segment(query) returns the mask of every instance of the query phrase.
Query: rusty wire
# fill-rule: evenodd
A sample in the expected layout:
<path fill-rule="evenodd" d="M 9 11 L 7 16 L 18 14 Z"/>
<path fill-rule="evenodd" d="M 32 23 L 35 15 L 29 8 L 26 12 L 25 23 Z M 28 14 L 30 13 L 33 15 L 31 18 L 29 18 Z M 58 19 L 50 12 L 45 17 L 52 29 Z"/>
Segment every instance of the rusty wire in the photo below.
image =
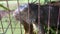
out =
<path fill-rule="evenodd" d="M 58 31 L 59 21 L 60 15 L 59 17 L 60 13 L 60 8 L 59 6 L 59 11 L 58 18 L 57 25 L 56 34 L 58 34 Z"/>
<path fill-rule="evenodd" d="M 0 13 L 0 18 L 2 29 L 4 33 L 4 30 L 2 22 L 2 15 Z"/>
<path fill-rule="evenodd" d="M 29 7 L 29 0 L 28 1 L 28 22 L 29 20 L 29 15 L 30 17 L 29 12 L 30 12 Z M 29 23 L 29 34 L 30 34 L 30 21 Z"/>
<path fill-rule="evenodd" d="M 50 30 L 49 32 L 50 28 L 50 6 L 49 4 L 49 8 L 48 17 L 48 30 L 47 34 L 49 34 Z M 50 4 L 51 2 L 51 0 L 50 0 Z"/>
<path fill-rule="evenodd" d="M 13 34 L 12 24 L 11 23 L 10 11 L 11 10 L 8 10 L 9 12 L 9 21 L 11 28 L 11 30 L 12 34 Z M 6 0 L 7 5 L 8 9 L 9 9 L 9 7 L 8 0 Z"/>
<path fill-rule="evenodd" d="M 39 25 L 41 25 L 40 22 L 40 0 L 38 0 L 38 28 L 40 28 Z M 38 34 L 39 34 L 43 33 L 40 31 L 42 30 L 38 31 Z"/>
<path fill-rule="evenodd" d="M 18 7 L 19 15 L 20 18 L 18 19 L 21 19 L 20 14 L 20 8 L 19 10 L 20 6 L 19 8 L 20 3 L 19 5 L 19 0 L 17 0 Z M 22 27 L 20 22 L 20 28 L 21 34 L 22 34 Z"/>

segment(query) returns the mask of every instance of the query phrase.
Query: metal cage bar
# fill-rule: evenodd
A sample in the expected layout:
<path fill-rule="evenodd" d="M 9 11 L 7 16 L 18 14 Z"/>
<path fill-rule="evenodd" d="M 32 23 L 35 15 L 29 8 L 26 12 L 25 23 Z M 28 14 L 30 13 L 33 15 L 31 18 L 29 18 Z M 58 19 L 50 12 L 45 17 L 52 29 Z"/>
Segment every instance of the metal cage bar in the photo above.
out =
<path fill-rule="evenodd" d="M 12 34 L 13 34 L 13 31 L 11 22 L 10 11 L 11 10 L 7 10 L 9 11 L 9 21 L 11 28 L 11 30 Z M 7 6 L 9 8 L 8 0 L 6 0 Z"/>
<path fill-rule="evenodd" d="M 17 0 L 17 4 L 18 4 L 18 10 L 20 12 L 19 5 L 21 5 L 19 4 L 19 0 Z M 21 27 L 21 23 L 19 22 L 20 23 L 20 30 L 21 30 L 21 34 L 22 34 L 22 27 Z M 19 16 L 20 18 L 19 19 L 21 19 L 20 15 Z M 19 13 L 20 14 L 20 13 Z"/>
<path fill-rule="evenodd" d="M 59 24 L 60 14 L 60 8 L 59 6 L 59 11 L 58 18 L 57 25 L 56 34 L 58 34 L 58 28 Z"/>
<path fill-rule="evenodd" d="M 40 28 L 39 25 L 41 25 L 40 22 L 40 0 L 38 0 L 38 28 Z M 42 34 L 41 30 L 37 32 L 39 33 L 37 34 Z"/>
<path fill-rule="evenodd" d="M 49 32 L 50 28 L 50 6 L 49 4 L 49 8 L 48 17 L 48 30 L 47 34 L 49 34 L 50 30 Z M 50 4 L 51 2 L 51 0 L 50 0 Z"/>
<path fill-rule="evenodd" d="M 28 22 L 29 20 L 29 15 L 30 17 L 29 13 L 30 15 L 29 11 L 30 13 L 29 6 L 29 0 L 28 1 Z M 29 34 L 30 34 L 30 21 L 29 23 Z"/>
<path fill-rule="evenodd" d="M 4 30 L 2 22 L 2 17 L 0 13 L 0 18 L 2 29 L 4 33 Z"/>

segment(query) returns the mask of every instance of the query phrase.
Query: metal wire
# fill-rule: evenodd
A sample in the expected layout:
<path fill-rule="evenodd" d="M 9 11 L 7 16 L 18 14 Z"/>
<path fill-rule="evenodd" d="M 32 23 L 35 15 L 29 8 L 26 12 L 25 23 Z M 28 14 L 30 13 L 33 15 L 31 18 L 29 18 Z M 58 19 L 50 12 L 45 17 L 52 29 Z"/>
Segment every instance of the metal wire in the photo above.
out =
<path fill-rule="evenodd" d="M 39 27 L 40 23 L 40 0 L 38 0 L 38 28 L 41 28 Z M 38 34 L 41 34 L 41 29 L 39 32 L 38 30 Z"/>
<path fill-rule="evenodd" d="M 18 19 L 21 19 L 20 15 L 20 11 L 19 7 L 20 9 L 19 4 L 19 0 L 17 0 L 18 7 L 19 15 L 20 18 Z M 20 28 L 21 34 L 22 34 L 22 27 L 20 22 Z"/>
<path fill-rule="evenodd" d="M 49 4 L 49 8 L 48 19 L 48 30 L 47 34 L 49 34 L 50 26 L 50 6 Z M 51 0 L 50 0 L 50 4 L 51 2 Z"/>
<path fill-rule="evenodd" d="M 58 34 L 58 28 L 59 24 L 60 12 L 60 8 L 59 6 L 59 11 L 58 18 L 57 25 L 56 34 Z"/>
<path fill-rule="evenodd" d="M 28 1 L 28 22 L 29 20 L 29 0 Z M 30 34 L 30 22 L 29 24 L 29 34 Z"/>
<path fill-rule="evenodd" d="M 12 34 L 13 34 L 12 24 L 11 23 L 10 11 L 11 10 L 8 10 L 9 12 L 9 21 L 11 28 L 11 30 Z M 9 9 L 9 7 L 8 0 L 6 0 L 7 5 L 8 9 Z"/>
<path fill-rule="evenodd" d="M 4 33 L 4 30 L 2 22 L 2 17 L 0 13 L 0 18 L 2 29 Z"/>

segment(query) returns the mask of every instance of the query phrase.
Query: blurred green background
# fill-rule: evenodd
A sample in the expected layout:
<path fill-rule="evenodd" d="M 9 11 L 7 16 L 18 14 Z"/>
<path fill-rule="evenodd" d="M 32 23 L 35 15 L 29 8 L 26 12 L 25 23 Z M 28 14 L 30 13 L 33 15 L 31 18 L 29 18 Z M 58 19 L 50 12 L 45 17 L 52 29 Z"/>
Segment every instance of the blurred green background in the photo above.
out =
<path fill-rule="evenodd" d="M 16 9 L 17 5 L 17 0 L 11 0 L 13 1 L 10 0 L 8 1 L 9 7 L 11 10 Z M 1 4 L 6 7 L 7 7 L 7 3 L 6 0 L 0 0 L 0 4 Z M 40 0 L 41 5 L 46 4 L 44 3 L 51 1 L 49 0 Z M 19 0 L 20 5 L 21 4 L 24 3 L 28 3 L 28 0 Z M 35 0 L 29 0 L 30 3 L 35 1 L 38 2 L 38 0 L 37 1 Z M 60 0 L 50 0 L 53 1 L 60 1 Z M 4 9 L 0 7 L 1 9 L 0 10 Z"/>

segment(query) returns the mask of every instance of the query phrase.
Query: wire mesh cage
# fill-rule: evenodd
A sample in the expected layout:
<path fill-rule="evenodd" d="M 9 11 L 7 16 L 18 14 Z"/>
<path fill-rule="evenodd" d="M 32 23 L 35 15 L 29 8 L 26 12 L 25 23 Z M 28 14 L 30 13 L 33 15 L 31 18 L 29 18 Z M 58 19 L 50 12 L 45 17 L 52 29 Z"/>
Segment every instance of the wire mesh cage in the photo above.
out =
<path fill-rule="evenodd" d="M 60 33 L 60 1 L 52 1 L 50 0 L 50 1 L 46 3 L 44 1 L 41 5 L 41 0 L 20 0 L 12 1 L 13 4 L 11 6 L 13 9 L 13 10 L 10 8 L 10 5 L 8 0 L 4 0 L 6 1 L 0 1 L 5 3 L 7 4 L 4 4 L 5 7 L 1 6 L 7 10 L 0 10 L 0 34 L 60 34 L 59 31 Z M 13 8 L 17 7 L 17 9 L 15 9 Z M 16 2 L 15 6 L 14 3 L 14 2 Z M 5 8 L 6 6 L 8 8 Z M 45 0 L 47 1 L 49 0 Z M 10 3 L 11 3 L 11 2 L 10 1 Z M 21 2 L 21 3 L 20 4 L 20 2 Z M 42 6 L 42 4 L 43 4 L 43 5 Z M 12 7 L 13 6 L 15 7 Z M 11 10 L 10 11 L 10 9 L 11 9 Z"/>

